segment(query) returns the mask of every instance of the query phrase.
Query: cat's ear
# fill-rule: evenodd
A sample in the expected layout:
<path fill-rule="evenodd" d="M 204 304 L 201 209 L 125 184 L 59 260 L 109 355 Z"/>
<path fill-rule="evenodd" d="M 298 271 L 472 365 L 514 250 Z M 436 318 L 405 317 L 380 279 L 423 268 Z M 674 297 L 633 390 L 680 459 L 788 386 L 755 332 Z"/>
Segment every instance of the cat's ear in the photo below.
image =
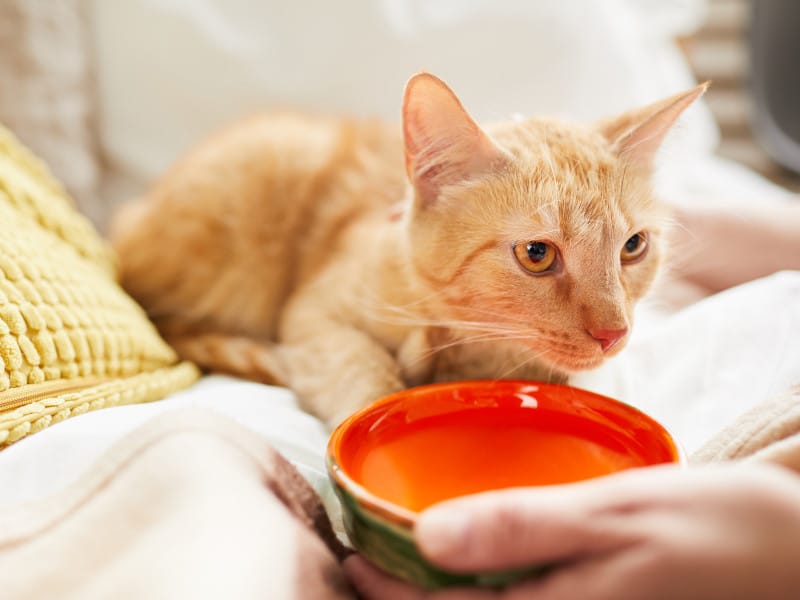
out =
<path fill-rule="evenodd" d="M 657 151 L 667 133 L 681 114 L 687 108 L 704 93 L 709 85 L 708 81 L 694 88 L 644 107 L 627 112 L 619 116 L 600 122 L 598 127 L 620 156 L 631 164 L 643 167 L 650 167 Z"/>
<path fill-rule="evenodd" d="M 435 202 L 442 187 L 458 183 L 485 172 L 495 167 L 504 160 L 504 154 L 481 129 L 468 114 L 455 94 L 443 81 L 428 73 L 422 72 L 412 77 L 406 85 L 402 109 L 406 170 L 423 206 L 429 205 Z"/>

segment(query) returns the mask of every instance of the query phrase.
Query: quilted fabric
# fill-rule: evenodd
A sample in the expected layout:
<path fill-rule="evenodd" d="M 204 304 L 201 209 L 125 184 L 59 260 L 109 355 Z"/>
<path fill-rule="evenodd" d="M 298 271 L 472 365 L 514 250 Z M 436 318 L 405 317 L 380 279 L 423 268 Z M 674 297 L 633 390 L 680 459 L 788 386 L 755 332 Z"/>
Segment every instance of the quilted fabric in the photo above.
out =
<path fill-rule="evenodd" d="M 41 163 L 6 130 L 0 127 L 0 447 L 67 417 L 88 410 L 118 404 L 149 401 L 191 384 L 198 376 L 198 370 L 189 363 L 178 364 L 177 355 L 161 338 L 140 307 L 116 284 L 113 253 L 91 224 L 73 208 L 70 199 Z"/>

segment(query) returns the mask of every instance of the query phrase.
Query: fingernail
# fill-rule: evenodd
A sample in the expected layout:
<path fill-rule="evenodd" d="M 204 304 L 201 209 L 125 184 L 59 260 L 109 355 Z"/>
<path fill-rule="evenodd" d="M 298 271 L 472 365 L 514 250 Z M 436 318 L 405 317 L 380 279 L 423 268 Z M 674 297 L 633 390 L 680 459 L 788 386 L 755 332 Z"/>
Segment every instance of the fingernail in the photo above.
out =
<path fill-rule="evenodd" d="M 466 512 L 450 510 L 444 507 L 429 510 L 423 513 L 417 523 L 415 530 L 415 536 L 422 552 L 432 558 L 445 558 L 454 552 L 462 552 L 469 539 L 470 517 Z"/>

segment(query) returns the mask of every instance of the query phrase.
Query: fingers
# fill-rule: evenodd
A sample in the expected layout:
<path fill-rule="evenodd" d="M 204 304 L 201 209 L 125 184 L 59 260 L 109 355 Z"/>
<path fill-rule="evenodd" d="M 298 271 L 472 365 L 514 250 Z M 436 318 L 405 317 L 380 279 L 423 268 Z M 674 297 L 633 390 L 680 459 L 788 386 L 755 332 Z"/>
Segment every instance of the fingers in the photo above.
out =
<path fill-rule="evenodd" d="M 461 504 L 457 508 L 444 505 L 426 511 L 419 519 L 415 532 L 417 542 L 423 554 L 442 568 L 459 571 L 490 570 L 531 566 L 561 561 L 577 554 L 583 554 L 618 545 L 621 541 L 613 531 L 607 531 L 602 522 L 596 522 L 586 518 L 584 510 L 573 503 L 545 503 L 521 491 L 486 495 Z"/>
<path fill-rule="evenodd" d="M 649 552 L 637 546 L 624 548 L 613 552 L 562 566 L 545 576 L 527 581 L 507 590 L 504 600 L 559 600 L 568 599 L 595 600 L 642 599 L 653 600 L 683 597 L 679 591 L 670 587 L 659 586 L 660 579 L 647 578 L 646 574 L 652 571 L 652 560 Z"/>
<path fill-rule="evenodd" d="M 499 592 L 493 590 L 476 588 L 451 588 L 430 592 L 398 580 L 384 573 L 359 556 L 353 555 L 343 562 L 344 571 L 361 597 L 365 600 L 497 600 L 501 597 Z"/>
<path fill-rule="evenodd" d="M 628 526 L 621 528 L 619 516 L 624 512 L 627 516 L 652 501 L 654 490 L 660 486 L 669 491 L 673 477 L 678 471 L 653 469 L 632 475 L 618 475 L 566 486 L 512 489 L 476 495 L 442 503 L 422 513 L 415 529 L 415 537 L 422 553 L 445 570 L 465 571 L 503 569 L 561 562 L 615 549 L 635 541 L 637 530 Z"/>
<path fill-rule="evenodd" d="M 376 600 L 380 599 L 393 600 L 425 600 L 425 591 L 413 587 L 389 576 L 379 570 L 358 555 L 353 555 L 343 562 L 344 571 L 356 589 L 360 596 L 367 600 Z"/>
<path fill-rule="evenodd" d="M 347 571 L 364 597 L 406 600 L 505 600 L 575 598 L 603 600 L 618 598 L 647 598 L 708 597 L 709 589 L 743 590 L 741 577 L 731 586 L 731 579 L 741 575 L 735 564 L 754 564 L 754 559 L 766 554 L 769 572 L 776 572 L 775 552 L 762 552 L 766 548 L 779 548 L 787 556 L 795 556 L 780 539 L 800 540 L 793 532 L 800 489 L 796 476 L 775 467 L 745 466 L 694 469 L 652 468 L 566 486 L 503 490 L 450 501 L 427 510 L 419 518 L 415 534 L 420 549 L 432 561 L 451 571 L 486 571 L 545 565 L 553 567 L 546 575 L 521 582 L 502 591 L 451 589 L 428 593 L 383 575 L 361 559 L 348 559 Z M 719 568 L 719 559 L 727 562 L 731 569 Z M 797 575 L 793 567 L 788 572 L 787 580 Z"/>
<path fill-rule="evenodd" d="M 344 569 L 362 599 L 367 600 L 560 600 L 567 598 L 579 598 L 583 600 L 616 600 L 620 598 L 657 598 L 657 591 L 638 575 L 635 565 L 630 560 L 638 561 L 636 553 L 623 551 L 605 559 L 591 559 L 564 566 L 545 576 L 531 579 L 501 590 L 474 588 L 449 588 L 429 592 L 397 580 L 379 570 L 359 556 L 352 556 L 344 561 Z M 668 592 L 662 597 L 670 597 Z"/>

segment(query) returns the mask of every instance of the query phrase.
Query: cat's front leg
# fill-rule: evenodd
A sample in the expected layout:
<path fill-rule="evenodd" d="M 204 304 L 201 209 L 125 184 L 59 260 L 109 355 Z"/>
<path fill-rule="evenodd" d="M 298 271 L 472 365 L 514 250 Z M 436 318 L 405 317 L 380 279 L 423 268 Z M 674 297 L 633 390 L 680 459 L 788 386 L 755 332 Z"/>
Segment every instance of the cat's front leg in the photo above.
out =
<path fill-rule="evenodd" d="M 410 386 L 427 383 L 432 379 L 436 362 L 436 356 L 431 339 L 436 332 L 428 328 L 418 328 L 410 331 L 397 351 L 397 359 L 405 382 Z"/>
<path fill-rule="evenodd" d="M 380 397 L 401 390 L 405 387 L 398 364 L 391 353 L 366 333 L 349 325 L 327 322 L 319 324 L 316 333 L 307 337 L 284 340 L 281 346 L 281 354 L 288 371 L 288 384 L 297 394 L 303 408 L 323 419 L 329 426 L 334 426 L 353 412 Z"/>

